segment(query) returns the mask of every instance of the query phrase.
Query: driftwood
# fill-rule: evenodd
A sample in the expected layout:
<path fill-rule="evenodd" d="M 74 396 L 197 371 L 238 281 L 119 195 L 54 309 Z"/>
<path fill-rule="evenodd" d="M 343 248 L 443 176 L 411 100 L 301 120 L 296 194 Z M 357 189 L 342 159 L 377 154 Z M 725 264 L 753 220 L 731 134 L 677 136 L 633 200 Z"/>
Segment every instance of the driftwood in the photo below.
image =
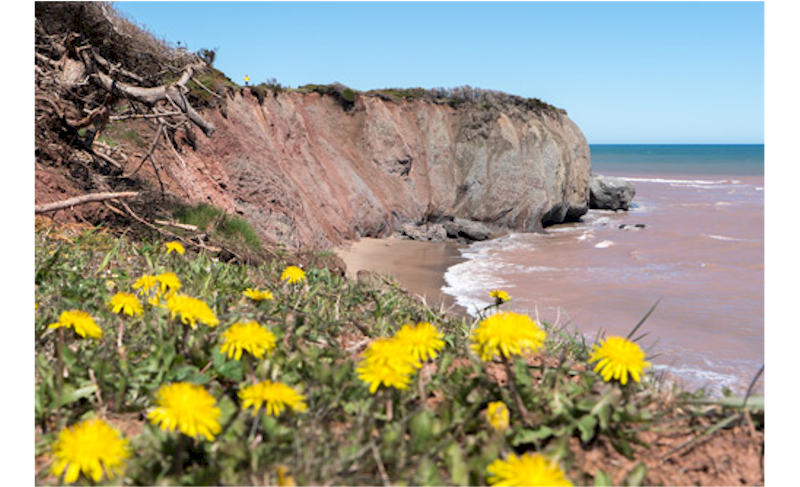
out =
<path fill-rule="evenodd" d="M 140 193 L 133 191 L 131 192 L 121 192 L 111 193 L 107 192 L 103 193 L 96 193 L 79 196 L 56 202 L 43 204 L 35 206 L 35 214 L 38 214 L 47 212 L 71 207 L 92 202 L 100 202 L 111 199 L 135 197 Z"/>

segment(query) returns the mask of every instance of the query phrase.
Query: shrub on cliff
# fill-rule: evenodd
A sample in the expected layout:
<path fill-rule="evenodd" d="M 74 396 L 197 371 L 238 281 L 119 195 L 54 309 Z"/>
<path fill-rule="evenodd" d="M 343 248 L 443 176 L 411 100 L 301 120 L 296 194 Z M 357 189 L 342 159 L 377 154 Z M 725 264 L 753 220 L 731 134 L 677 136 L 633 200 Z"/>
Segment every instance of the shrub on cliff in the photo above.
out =
<path fill-rule="evenodd" d="M 257 234 L 250 224 L 243 218 L 227 214 L 223 209 L 207 204 L 202 203 L 195 205 L 181 205 L 174 212 L 175 218 L 181 223 L 193 225 L 212 236 L 232 244 L 243 244 L 254 250 L 261 249 L 261 244 Z"/>
<path fill-rule="evenodd" d="M 335 83 L 328 85 L 309 84 L 298 87 L 298 91 L 308 93 L 314 92 L 333 97 L 338 101 L 344 110 L 348 110 L 353 107 L 359 95 L 359 92 L 339 83 Z"/>

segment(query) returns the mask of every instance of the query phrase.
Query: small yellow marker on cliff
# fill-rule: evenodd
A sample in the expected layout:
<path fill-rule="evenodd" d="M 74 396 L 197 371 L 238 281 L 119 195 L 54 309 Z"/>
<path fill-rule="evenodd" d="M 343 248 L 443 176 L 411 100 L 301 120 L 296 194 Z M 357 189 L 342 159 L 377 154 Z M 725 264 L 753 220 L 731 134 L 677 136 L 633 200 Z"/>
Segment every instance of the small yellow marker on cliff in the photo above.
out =
<path fill-rule="evenodd" d="M 245 85 L 248 86 L 249 80 L 250 79 L 248 75 L 244 76 Z"/>

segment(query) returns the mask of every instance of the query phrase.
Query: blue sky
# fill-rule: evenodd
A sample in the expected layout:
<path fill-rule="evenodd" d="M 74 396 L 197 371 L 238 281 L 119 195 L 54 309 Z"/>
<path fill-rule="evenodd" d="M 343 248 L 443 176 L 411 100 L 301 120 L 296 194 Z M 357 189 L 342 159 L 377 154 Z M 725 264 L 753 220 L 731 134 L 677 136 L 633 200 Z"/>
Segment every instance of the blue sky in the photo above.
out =
<path fill-rule="evenodd" d="M 204 48 L 217 48 L 215 66 L 241 85 L 246 74 L 254 84 L 273 77 L 286 86 L 338 81 L 358 90 L 392 87 L 450 87 L 467 85 L 538 98 L 567 110 L 591 143 L 764 143 L 764 4 L 760 2 L 198 2 L 117 2 L 117 7 L 134 21 L 173 44 L 179 42 L 194 51 Z"/>

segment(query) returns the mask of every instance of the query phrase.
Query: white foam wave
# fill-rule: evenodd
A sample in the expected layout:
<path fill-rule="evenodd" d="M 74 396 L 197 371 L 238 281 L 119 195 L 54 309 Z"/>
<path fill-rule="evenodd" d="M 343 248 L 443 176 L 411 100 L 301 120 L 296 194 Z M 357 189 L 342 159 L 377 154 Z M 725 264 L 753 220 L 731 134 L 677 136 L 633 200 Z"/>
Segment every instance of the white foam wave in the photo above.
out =
<path fill-rule="evenodd" d="M 741 181 L 737 180 L 691 180 L 675 179 L 653 178 L 645 178 L 625 177 L 621 179 L 633 182 L 647 182 L 667 184 L 680 184 L 701 185 L 699 186 L 708 185 L 737 184 L 741 184 Z"/>
<path fill-rule="evenodd" d="M 662 346 L 659 352 L 662 358 L 658 361 L 668 360 L 672 363 L 652 364 L 656 375 L 664 375 L 669 379 L 677 380 L 685 390 L 693 390 L 703 388 L 709 394 L 713 396 L 720 396 L 724 388 L 728 388 L 738 395 L 744 393 L 754 374 L 760 366 L 760 361 L 738 358 L 735 353 L 729 354 L 723 358 L 711 359 L 707 353 L 690 350 L 680 347 L 669 349 Z"/>
<path fill-rule="evenodd" d="M 703 388 L 709 393 L 720 393 L 723 387 L 732 389 L 741 384 L 741 379 L 738 375 L 705 369 L 690 367 L 682 367 L 653 364 L 654 371 L 658 373 L 664 373 L 680 380 L 685 383 L 687 389 L 698 388 Z"/>
<path fill-rule="evenodd" d="M 573 270 L 569 268 L 559 268 L 544 266 L 517 266 L 516 268 L 517 270 L 525 273 L 548 272 L 567 272 Z"/>
<path fill-rule="evenodd" d="M 605 226 L 612 223 L 612 218 L 608 216 L 602 216 L 602 212 L 605 212 L 605 210 L 591 210 L 584 219 L 588 226 L 595 227 Z M 613 210 L 609 210 L 610 214 L 614 214 Z"/>
<path fill-rule="evenodd" d="M 598 248 L 606 248 L 611 246 L 614 245 L 614 242 L 609 240 L 605 240 L 601 242 L 600 242 L 593 247 Z"/>
<path fill-rule="evenodd" d="M 739 238 L 725 236 L 708 234 L 703 234 L 705 237 L 713 239 L 722 241 L 739 242 L 756 242 L 759 240 Z"/>
<path fill-rule="evenodd" d="M 481 245 L 475 244 L 462 250 L 462 254 L 467 260 L 448 268 L 444 275 L 446 285 L 442 287 L 441 291 L 454 297 L 456 304 L 465 308 L 470 314 L 474 315 L 476 309 L 481 309 L 490 304 L 488 300 L 488 290 L 484 293 L 480 290 L 503 289 L 514 287 L 499 277 L 498 269 L 503 269 L 509 266 L 491 257 L 489 245 Z"/>
<path fill-rule="evenodd" d="M 735 194 L 740 189 L 752 186 L 741 180 L 735 179 L 720 179 L 716 180 L 694 179 L 677 179 L 655 178 L 623 178 L 628 181 L 649 183 L 664 184 L 677 188 L 689 188 L 709 190 L 710 189 L 727 189 L 729 194 Z"/>

